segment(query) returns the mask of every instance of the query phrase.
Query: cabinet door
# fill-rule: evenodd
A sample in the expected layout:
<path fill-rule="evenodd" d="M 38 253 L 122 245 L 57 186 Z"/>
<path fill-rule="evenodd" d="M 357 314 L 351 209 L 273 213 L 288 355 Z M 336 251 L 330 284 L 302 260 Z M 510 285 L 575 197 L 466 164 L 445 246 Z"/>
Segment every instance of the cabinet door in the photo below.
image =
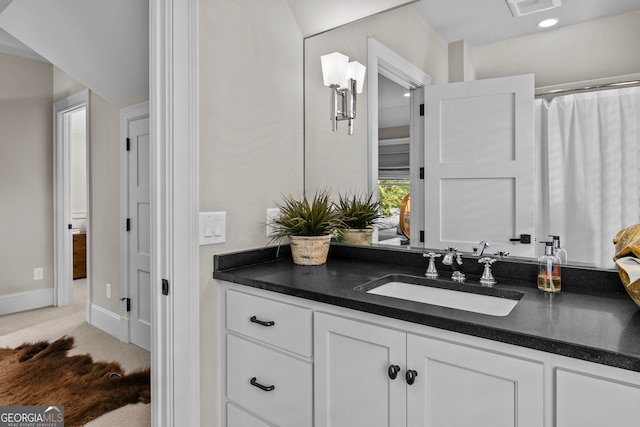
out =
<path fill-rule="evenodd" d="M 408 427 L 540 427 L 543 423 L 543 364 L 465 346 L 408 334 L 407 339 L 407 369 L 417 371 L 415 384 L 407 386 Z"/>
<path fill-rule="evenodd" d="M 404 380 L 404 365 L 406 358 L 406 334 L 401 332 L 365 323 L 320 313 L 316 313 L 314 319 L 315 371 L 315 427 L 343 427 L 347 426 L 386 427 L 404 426 L 406 422 L 406 384 Z M 388 372 L 390 365 L 398 365 L 402 370 L 393 381 Z"/>
<path fill-rule="evenodd" d="M 628 427 L 640 425 L 638 406 L 640 399 L 640 385 L 593 376 L 586 374 L 558 369 L 556 373 L 557 401 L 556 406 L 557 426 L 566 427 L 598 427 L 605 426 Z"/>

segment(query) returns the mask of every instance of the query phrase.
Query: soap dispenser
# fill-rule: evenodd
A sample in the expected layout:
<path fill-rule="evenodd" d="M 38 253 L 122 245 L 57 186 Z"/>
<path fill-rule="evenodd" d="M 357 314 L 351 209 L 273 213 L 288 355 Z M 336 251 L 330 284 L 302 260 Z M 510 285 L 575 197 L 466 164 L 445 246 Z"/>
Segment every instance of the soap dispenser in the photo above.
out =
<path fill-rule="evenodd" d="M 560 236 L 554 235 L 549 235 L 549 237 L 552 237 L 553 241 L 553 254 L 560 259 L 560 263 L 562 264 L 566 264 L 567 262 L 567 254 L 566 250 L 561 247 L 560 244 Z"/>
<path fill-rule="evenodd" d="M 560 260 L 554 253 L 554 241 L 549 241 L 547 242 L 540 242 L 545 244 L 545 254 L 539 258 L 538 263 L 539 268 L 537 282 L 538 289 L 548 292 L 557 292 L 561 290 L 561 279 Z"/>

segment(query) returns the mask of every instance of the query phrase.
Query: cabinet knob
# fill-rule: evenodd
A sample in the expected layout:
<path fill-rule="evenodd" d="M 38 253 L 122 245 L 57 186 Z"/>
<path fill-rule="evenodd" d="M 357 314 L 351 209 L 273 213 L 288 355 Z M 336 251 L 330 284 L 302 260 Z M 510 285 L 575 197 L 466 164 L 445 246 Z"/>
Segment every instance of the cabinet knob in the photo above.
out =
<path fill-rule="evenodd" d="M 390 379 L 394 380 L 397 376 L 401 369 L 400 368 L 398 365 L 390 365 L 388 369 L 388 374 Z"/>
<path fill-rule="evenodd" d="M 417 371 L 413 370 L 407 370 L 406 375 L 406 380 L 407 384 L 411 385 L 414 384 L 415 380 L 418 375 Z"/>
<path fill-rule="evenodd" d="M 256 316 L 252 316 L 249 320 L 250 320 L 250 322 L 259 324 L 263 326 L 274 326 L 276 322 L 272 321 L 264 321 L 257 319 L 257 317 Z"/>
<path fill-rule="evenodd" d="M 266 386 L 261 384 L 257 382 L 257 378 L 256 377 L 252 377 L 250 381 L 250 384 L 264 391 L 268 391 L 266 392 L 272 391 L 276 388 L 275 387 L 274 385 Z"/>

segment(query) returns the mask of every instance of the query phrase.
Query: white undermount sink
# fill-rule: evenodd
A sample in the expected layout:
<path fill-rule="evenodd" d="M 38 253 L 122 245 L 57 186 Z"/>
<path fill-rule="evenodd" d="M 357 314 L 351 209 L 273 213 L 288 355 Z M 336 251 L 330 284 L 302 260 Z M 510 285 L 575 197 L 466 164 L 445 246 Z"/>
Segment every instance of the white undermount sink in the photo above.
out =
<path fill-rule="evenodd" d="M 518 303 L 523 294 L 519 292 L 501 289 L 480 287 L 476 285 L 456 283 L 438 280 L 433 280 L 420 277 L 401 275 L 390 275 L 356 288 L 369 294 L 373 294 L 467 311 L 494 316 L 507 316 Z"/>

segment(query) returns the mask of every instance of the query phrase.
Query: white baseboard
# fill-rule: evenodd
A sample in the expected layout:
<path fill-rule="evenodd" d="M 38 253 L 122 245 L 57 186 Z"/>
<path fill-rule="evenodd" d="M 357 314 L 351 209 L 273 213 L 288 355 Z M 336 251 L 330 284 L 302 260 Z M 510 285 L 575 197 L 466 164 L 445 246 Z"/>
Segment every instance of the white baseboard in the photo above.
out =
<path fill-rule="evenodd" d="M 90 324 L 119 339 L 124 342 L 128 342 L 128 319 L 102 307 L 95 304 L 91 304 L 90 309 L 91 313 L 90 318 Z"/>
<path fill-rule="evenodd" d="M 0 295 L 0 315 L 10 314 L 54 305 L 54 288 L 48 288 L 50 289 L 37 290 L 4 295 Z"/>

